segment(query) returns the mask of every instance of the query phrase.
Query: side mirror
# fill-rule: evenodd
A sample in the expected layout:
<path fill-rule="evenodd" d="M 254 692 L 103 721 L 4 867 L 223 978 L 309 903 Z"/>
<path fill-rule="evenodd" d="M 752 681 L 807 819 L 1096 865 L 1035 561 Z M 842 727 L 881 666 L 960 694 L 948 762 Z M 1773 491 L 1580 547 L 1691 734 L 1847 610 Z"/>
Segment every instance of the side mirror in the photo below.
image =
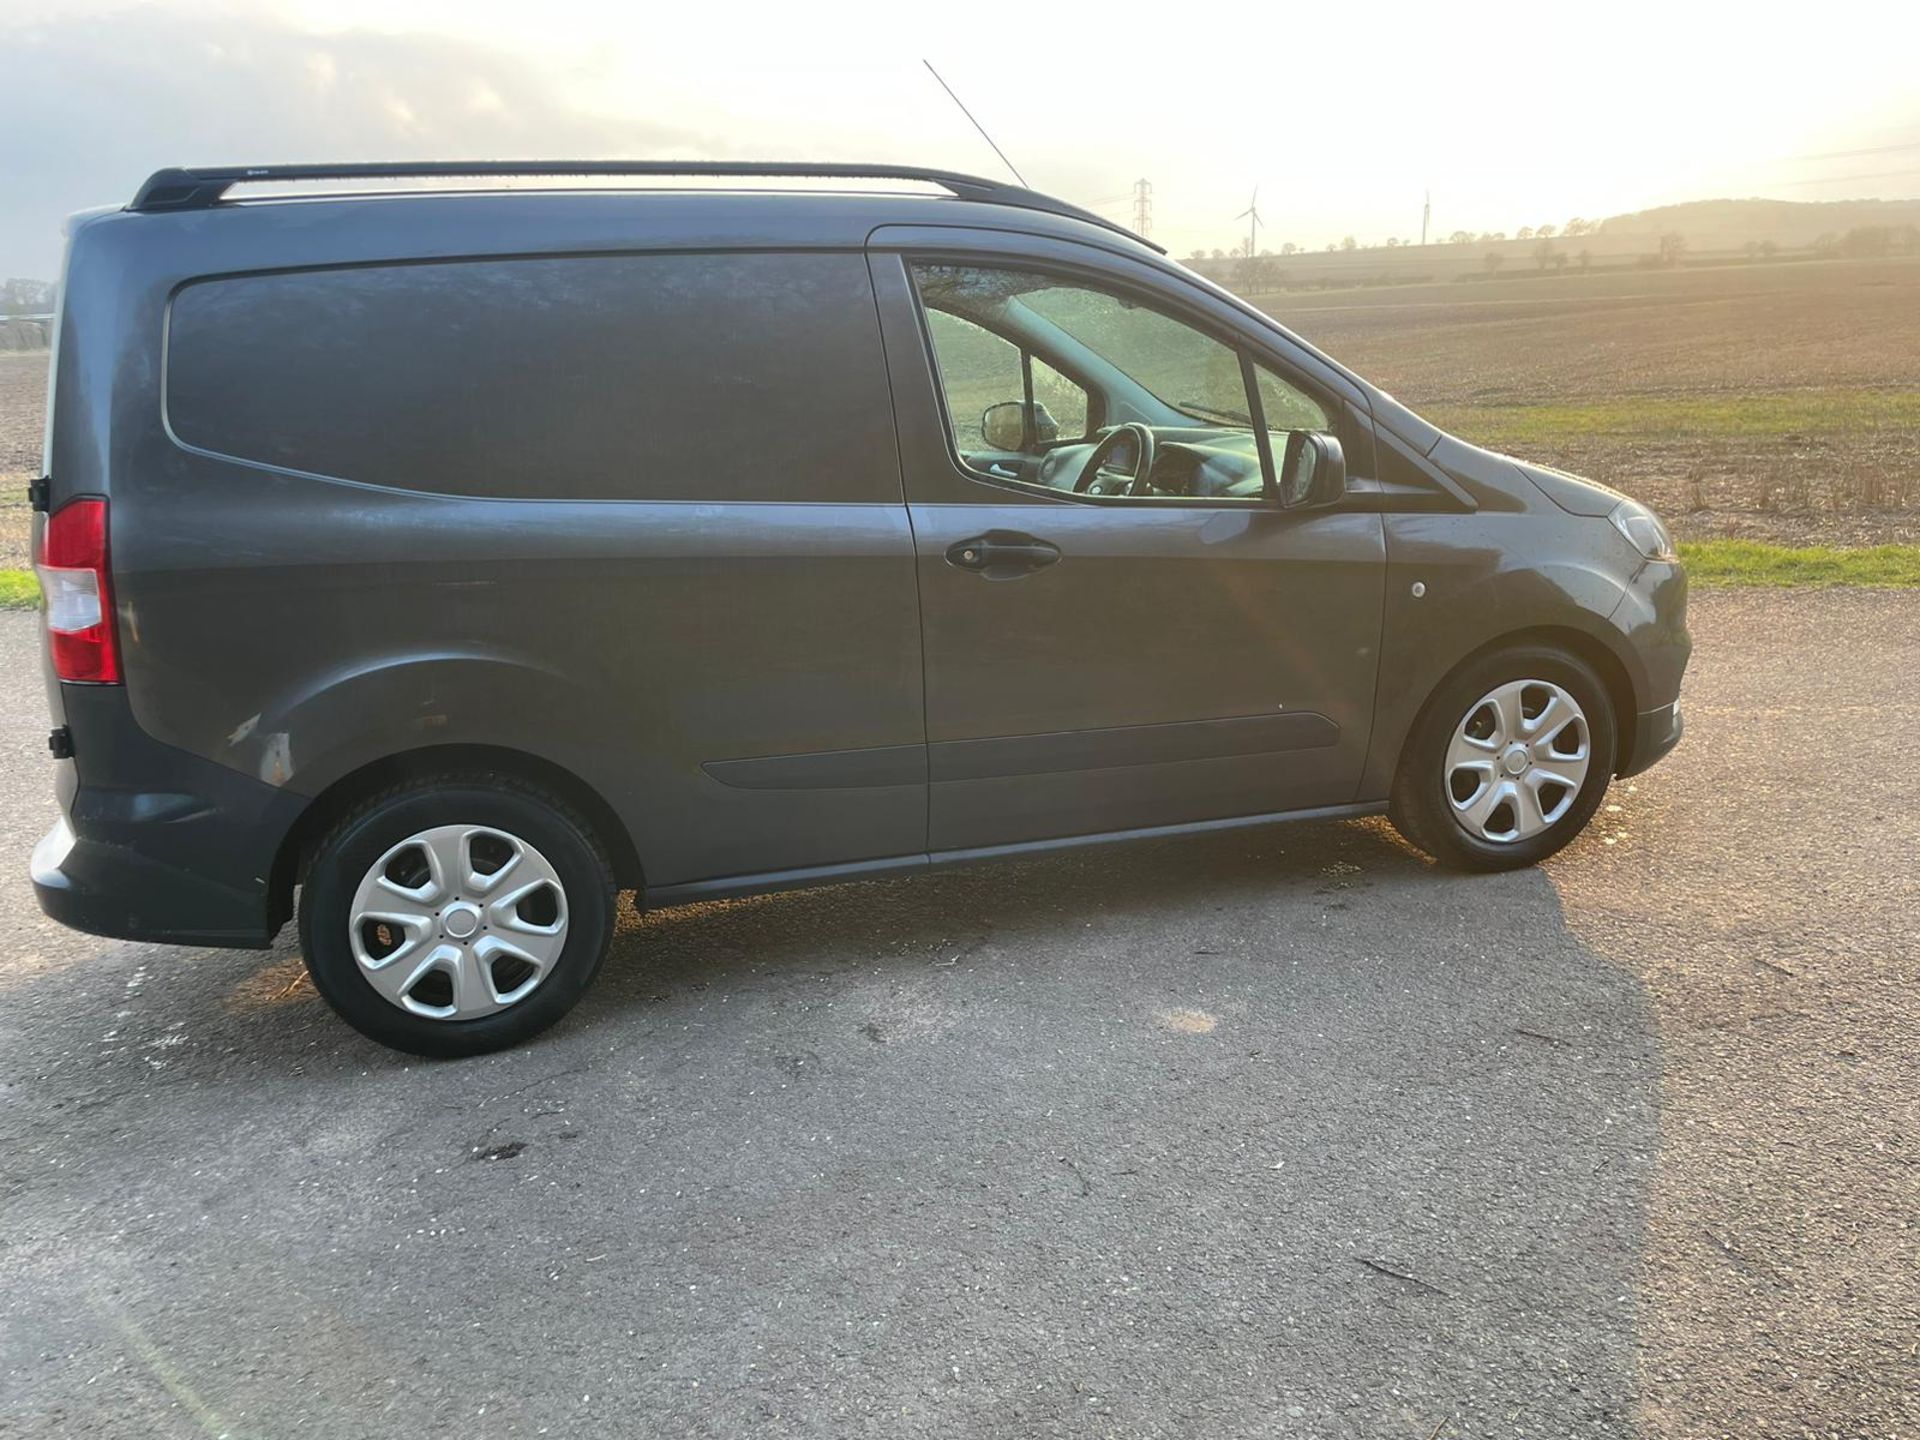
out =
<path fill-rule="evenodd" d="M 980 424 L 981 433 L 988 448 L 1006 451 L 1021 451 L 1028 446 L 1028 407 L 1023 401 L 1007 401 L 990 406 L 983 412 Z M 1031 414 L 1032 442 L 1041 444 L 1050 443 L 1059 438 L 1058 424 L 1042 403 L 1034 402 Z"/>
<path fill-rule="evenodd" d="M 1347 489 L 1344 453 L 1339 440 L 1332 435 L 1308 431 L 1293 431 L 1288 434 L 1278 480 L 1277 502 L 1282 509 L 1308 508 L 1330 505 L 1344 498 Z"/>

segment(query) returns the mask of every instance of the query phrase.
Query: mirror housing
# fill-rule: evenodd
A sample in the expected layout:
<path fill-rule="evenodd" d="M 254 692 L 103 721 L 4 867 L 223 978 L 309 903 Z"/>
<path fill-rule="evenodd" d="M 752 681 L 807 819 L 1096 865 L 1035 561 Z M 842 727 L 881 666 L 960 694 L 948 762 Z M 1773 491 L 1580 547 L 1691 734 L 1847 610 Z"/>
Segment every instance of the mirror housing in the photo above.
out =
<path fill-rule="evenodd" d="M 1343 447 L 1334 435 L 1310 431 L 1292 431 L 1288 433 L 1283 458 L 1279 467 L 1276 500 L 1281 509 L 1312 508 L 1334 504 L 1345 498 L 1347 487 Z"/>
<path fill-rule="evenodd" d="M 1029 419 L 1031 419 L 1031 443 L 1051 443 L 1059 438 L 1059 426 L 1044 404 L 1036 402 L 1031 406 L 1031 416 L 1024 401 L 1006 401 L 989 406 L 982 414 L 980 428 L 983 439 L 990 448 L 1005 451 L 1023 451 L 1029 446 Z"/>

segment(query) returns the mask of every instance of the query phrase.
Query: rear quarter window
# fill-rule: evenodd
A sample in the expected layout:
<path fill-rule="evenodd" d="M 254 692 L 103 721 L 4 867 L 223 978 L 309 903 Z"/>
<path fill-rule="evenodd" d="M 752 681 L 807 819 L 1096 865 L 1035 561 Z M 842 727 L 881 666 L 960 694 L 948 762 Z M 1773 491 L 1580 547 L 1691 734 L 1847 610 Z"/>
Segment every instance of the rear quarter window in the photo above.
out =
<path fill-rule="evenodd" d="M 165 405 L 171 431 L 182 444 L 224 457 L 368 484 L 436 493 L 493 497 L 726 501 L 900 501 L 901 490 L 876 313 L 865 262 L 851 253 L 534 258 L 287 272 L 193 282 L 175 295 L 169 319 Z"/>

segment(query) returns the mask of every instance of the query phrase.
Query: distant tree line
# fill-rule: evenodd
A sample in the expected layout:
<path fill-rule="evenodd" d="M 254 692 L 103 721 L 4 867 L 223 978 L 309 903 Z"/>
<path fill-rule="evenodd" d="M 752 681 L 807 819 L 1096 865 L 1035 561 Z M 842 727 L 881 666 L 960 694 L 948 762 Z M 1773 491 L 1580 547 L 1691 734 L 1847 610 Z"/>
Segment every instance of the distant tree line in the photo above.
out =
<path fill-rule="evenodd" d="M 1595 233 L 1599 228 L 1599 222 L 1575 216 L 1559 227 L 1551 222 L 1537 226 L 1522 226 L 1511 238 L 1518 240 L 1550 240 L 1556 236 L 1571 239 Z M 1510 237 L 1503 231 L 1477 233 L 1462 229 L 1450 233 L 1442 243 L 1457 245 L 1504 242 Z"/>
<path fill-rule="evenodd" d="M 1537 241 L 1533 253 L 1538 269 L 1563 268 L 1571 261 L 1586 268 L 1592 257 L 1584 248 L 1567 257 L 1551 242 L 1598 234 L 1601 223 L 1577 216 L 1560 225 L 1552 223 L 1520 227 L 1516 232 L 1455 230 L 1434 243 L 1453 246 L 1502 244 L 1511 241 Z M 1814 253 L 1853 258 L 1871 258 L 1893 254 L 1920 253 L 1920 226 L 1872 225 L 1824 235 L 1814 242 Z M 1251 261 L 1309 253 L 1291 240 L 1252 255 L 1245 240 L 1231 249 L 1193 249 L 1188 258 L 1193 261 Z M 1639 264 L 1649 266 L 1676 266 L 1683 263 L 1688 250 L 1687 239 L 1677 231 L 1669 231 L 1656 238 L 1654 251 L 1641 257 Z M 1324 245 L 1325 253 L 1414 246 L 1414 240 L 1391 236 L 1378 243 L 1362 244 L 1351 234 Z M 1771 258 L 1779 254 L 1781 246 L 1771 240 L 1745 242 L 1744 250 L 1749 258 Z M 30 285 L 37 282 L 10 281 L 8 285 Z M 1498 264 L 1489 262 L 1488 270 L 1498 270 Z"/>
<path fill-rule="evenodd" d="M 1243 295 L 1267 292 L 1288 287 L 1287 258 L 1311 253 L 1291 241 L 1251 254 L 1247 241 L 1231 249 L 1192 250 L 1190 260 L 1227 262 L 1214 274 Z M 1861 258 L 1920 253 L 1920 226 L 1878 225 L 1823 235 L 1813 244 L 1813 254 L 1832 257 Z M 1585 274 L 1594 264 L 1592 252 L 1585 246 L 1570 252 L 1556 242 L 1598 233 L 1599 224 L 1576 216 L 1561 226 L 1550 224 L 1522 227 L 1511 239 L 1534 242 L 1530 253 L 1537 272 L 1564 272 L 1571 266 Z M 1675 229 L 1656 236 L 1653 249 L 1631 261 L 1640 268 L 1676 268 L 1686 263 L 1690 247 L 1686 236 Z M 1447 245 L 1500 244 L 1510 239 L 1505 232 L 1476 233 L 1459 229 L 1440 242 Z M 1328 253 L 1414 246 L 1410 240 L 1390 238 L 1381 246 L 1362 246 L 1351 234 L 1324 246 Z M 1782 248 L 1773 240 L 1747 241 L 1743 251 L 1749 260 L 1774 259 Z M 1494 278 L 1510 258 L 1500 250 L 1488 250 L 1482 258 L 1484 275 L 1458 278 Z M 1387 283 L 1390 275 L 1345 280 L 1344 284 Z M 1410 277 L 1396 272 L 1391 277 L 1405 284 Z M 1316 284 L 1311 271 L 1306 284 Z"/>
<path fill-rule="evenodd" d="M 1277 251 L 1263 248 L 1256 257 L 1248 252 L 1248 242 L 1243 241 L 1231 249 L 1215 248 L 1195 248 L 1189 254 L 1189 260 L 1195 262 L 1257 259 L 1277 255 L 1284 257 L 1307 252 L 1293 241 L 1284 242 Z M 1546 240 L 1557 236 L 1572 238 L 1597 232 L 1600 223 L 1575 216 L 1559 227 L 1552 223 L 1523 227 L 1512 237 L 1521 240 L 1537 239 Z M 1380 242 L 1364 245 L 1352 234 L 1324 245 L 1325 253 L 1350 252 L 1362 249 L 1415 247 L 1416 242 L 1409 238 L 1391 236 Z M 1447 244 L 1498 243 L 1509 239 L 1505 231 L 1476 233 L 1468 230 L 1458 230 L 1434 243 Z"/>
<path fill-rule="evenodd" d="M 1844 256 L 1850 258 L 1876 258 L 1895 253 L 1920 253 L 1920 226 L 1908 225 L 1904 226 L 1877 225 L 1856 227 L 1840 235 L 1829 233 L 1816 238 L 1813 248 L 1817 254 Z"/>
<path fill-rule="evenodd" d="M 50 313 L 54 307 L 55 286 L 49 282 L 19 278 L 0 280 L 0 314 L 13 315 Z"/>

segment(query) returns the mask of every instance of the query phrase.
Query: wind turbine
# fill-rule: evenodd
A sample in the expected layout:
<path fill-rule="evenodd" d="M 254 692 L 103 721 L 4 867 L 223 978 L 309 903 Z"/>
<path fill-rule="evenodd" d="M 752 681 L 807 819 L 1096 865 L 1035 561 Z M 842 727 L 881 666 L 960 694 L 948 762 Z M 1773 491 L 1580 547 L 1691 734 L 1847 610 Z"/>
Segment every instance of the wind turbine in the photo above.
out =
<path fill-rule="evenodd" d="M 1257 209 L 1258 184 L 1253 189 L 1249 207 L 1234 218 L 1238 219 L 1245 218 L 1249 219 L 1249 238 L 1247 255 L 1250 260 L 1257 252 L 1257 229 L 1262 222 Z"/>

